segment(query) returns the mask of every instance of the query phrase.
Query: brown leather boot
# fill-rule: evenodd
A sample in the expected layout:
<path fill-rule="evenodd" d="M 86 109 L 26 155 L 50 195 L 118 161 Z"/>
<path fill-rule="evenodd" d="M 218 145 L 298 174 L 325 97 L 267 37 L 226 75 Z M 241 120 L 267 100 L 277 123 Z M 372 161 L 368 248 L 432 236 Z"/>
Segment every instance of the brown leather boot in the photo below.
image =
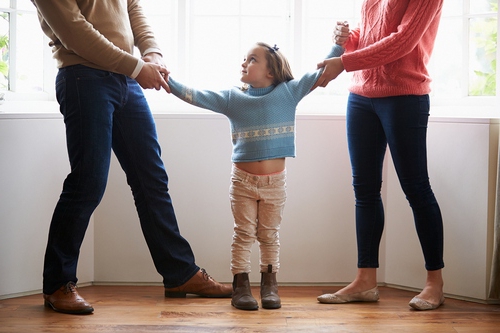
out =
<path fill-rule="evenodd" d="M 258 303 L 252 295 L 249 280 L 248 273 L 239 273 L 234 275 L 233 282 L 233 292 L 232 296 L 231 305 L 238 309 L 245 310 L 258 310 Z"/>
<path fill-rule="evenodd" d="M 272 265 L 268 265 L 268 272 L 261 272 L 261 288 L 260 292 L 261 296 L 262 307 L 266 309 L 276 309 L 281 308 L 281 302 L 280 298 L 278 294 L 278 286 L 276 278 L 276 273 L 272 273 Z"/>

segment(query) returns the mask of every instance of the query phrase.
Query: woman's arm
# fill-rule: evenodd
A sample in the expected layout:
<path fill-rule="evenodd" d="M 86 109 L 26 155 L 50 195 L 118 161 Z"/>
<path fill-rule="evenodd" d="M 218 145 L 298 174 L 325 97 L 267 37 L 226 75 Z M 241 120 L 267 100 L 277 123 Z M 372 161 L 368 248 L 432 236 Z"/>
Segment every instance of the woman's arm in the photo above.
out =
<path fill-rule="evenodd" d="M 422 40 L 427 33 L 435 34 L 435 31 L 430 31 L 433 29 L 438 30 L 436 16 L 440 14 L 443 2 L 443 0 L 413 0 L 408 2 L 408 6 L 402 17 L 397 29 L 393 32 L 370 45 L 352 52 L 345 53 L 342 57 L 342 61 L 343 65 L 347 71 L 353 71 L 378 67 L 395 61 L 403 57 L 412 51 Z"/>

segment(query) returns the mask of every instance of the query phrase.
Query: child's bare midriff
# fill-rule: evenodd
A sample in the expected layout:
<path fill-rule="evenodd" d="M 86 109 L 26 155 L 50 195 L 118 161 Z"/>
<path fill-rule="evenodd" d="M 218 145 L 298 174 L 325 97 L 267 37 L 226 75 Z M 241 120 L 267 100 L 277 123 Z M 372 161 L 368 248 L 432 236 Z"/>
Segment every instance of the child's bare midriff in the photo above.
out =
<path fill-rule="evenodd" d="M 234 163 L 236 167 L 242 170 L 252 174 L 259 175 L 265 175 L 280 172 L 285 169 L 285 158 L 277 158 L 279 159 L 274 159 L 258 161 L 248 162 L 238 162 Z"/>

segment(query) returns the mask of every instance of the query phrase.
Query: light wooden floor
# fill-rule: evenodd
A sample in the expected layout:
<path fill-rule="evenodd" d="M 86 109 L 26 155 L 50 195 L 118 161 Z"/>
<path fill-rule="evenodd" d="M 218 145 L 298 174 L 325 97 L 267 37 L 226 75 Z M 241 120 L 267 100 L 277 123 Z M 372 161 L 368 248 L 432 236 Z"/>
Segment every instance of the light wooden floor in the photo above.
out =
<path fill-rule="evenodd" d="M 471 333 L 500 332 L 500 305 L 488 305 L 457 300 L 448 298 L 443 306 L 433 311 L 419 312 L 409 308 L 408 301 L 417 293 L 385 287 L 380 288 L 381 301 L 374 303 L 356 303 L 337 305 L 323 304 L 317 303 L 316 296 L 326 292 L 333 292 L 341 287 L 308 286 L 304 287 L 281 286 L 280 291 L 283 305 L 281 309 L 273 310 L 241 311 L 230 306 L 230 299 L 213 299 L 193 297 L 182 299 L 168 299 L 163 297 L 163 288 L 155 286 L 92 286 L 79 288 L 80 294 L 95 307 L 95 312 L 90 315 L 70 315 L 57 313 L 44 307 L 41 294 L 4 300 L 0 300 L 0 333 L 21 333 L 42 332 L 65 333 L 122 332 L 127 333 L 158 332 L 238 332 L 305 332 L 309 333 L 324 332 L 410 332 Z M 253 287 L 254 297 L 259 295 L 259 287 Z"/>

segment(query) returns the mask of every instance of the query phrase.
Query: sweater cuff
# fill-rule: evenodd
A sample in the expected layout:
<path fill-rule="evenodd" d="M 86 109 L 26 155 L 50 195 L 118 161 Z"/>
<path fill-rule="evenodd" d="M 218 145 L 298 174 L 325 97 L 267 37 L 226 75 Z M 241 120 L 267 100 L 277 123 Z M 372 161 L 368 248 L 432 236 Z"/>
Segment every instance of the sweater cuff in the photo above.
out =
<path fill-rule="evenodd" d="M 337 44 L 334 44 L 331 49 L 329 53 L 325 59 L 327 59 L 335 57 L 339 57 L 344 53 L 345 49 L 341 46 Z"/>
<path fill-rule="evenodd" d="M 142 59 L 139 59 L 136 66 L 134 70 L 130 76 L 133 79 L 135 79 L 139 74 L 143 67 L 145 63 Z"/>
<path fill-rule="evenodd" d="M 142 56 L 144 56 L 149 53 L 157 53 L 163 56 L 163 55 L 160 49 L 158 48 L 150 48 L 146 49 L 143 53 Z"/>

